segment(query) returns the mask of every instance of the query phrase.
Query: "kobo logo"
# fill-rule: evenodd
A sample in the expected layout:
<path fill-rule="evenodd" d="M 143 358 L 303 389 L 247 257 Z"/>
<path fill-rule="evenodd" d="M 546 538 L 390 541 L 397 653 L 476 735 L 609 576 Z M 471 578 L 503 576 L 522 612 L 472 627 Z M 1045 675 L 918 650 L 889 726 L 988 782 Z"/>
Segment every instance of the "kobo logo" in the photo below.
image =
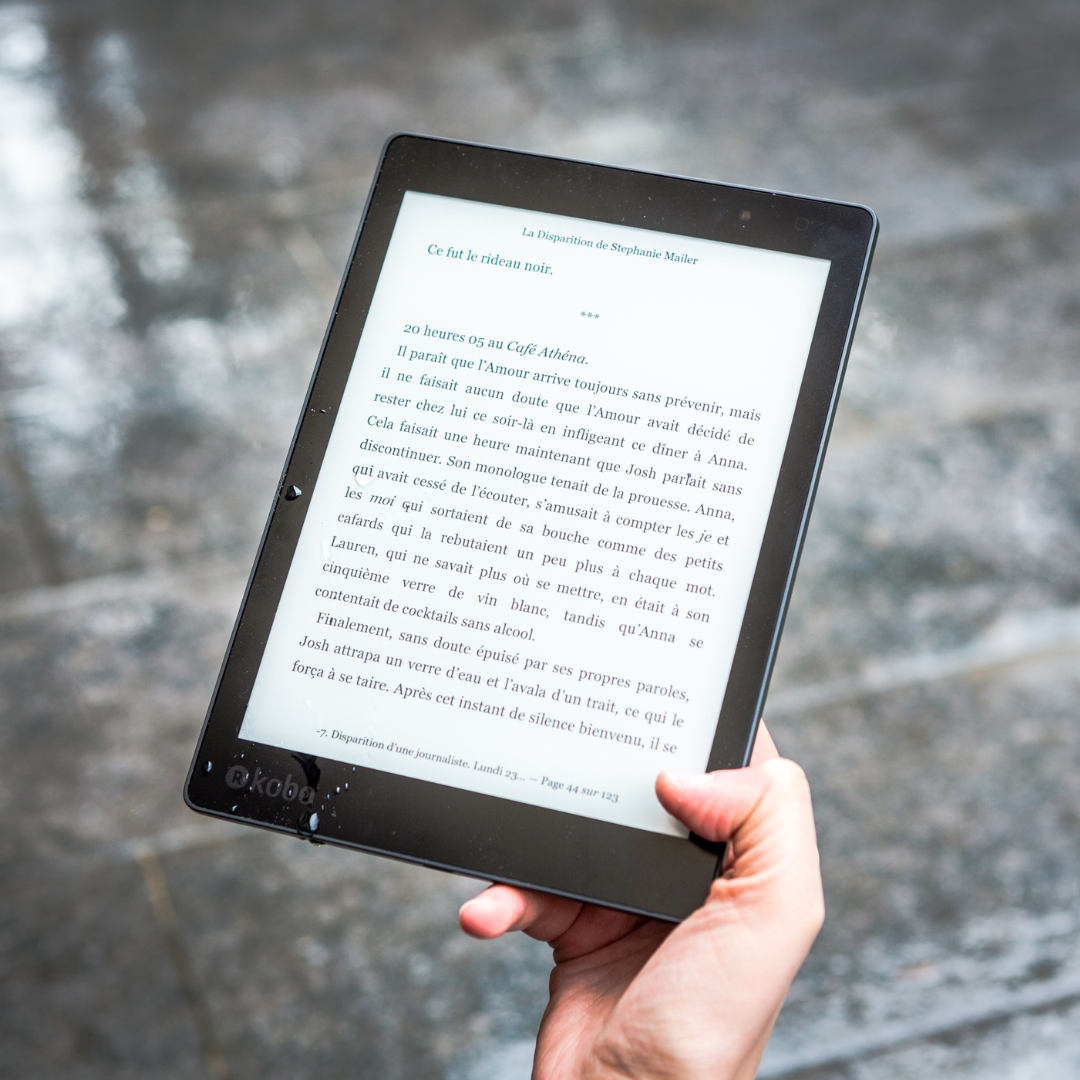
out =
<path fill-rule="evenodd" d="M 225 774 L 226 783 L 230 788 L 241 789 L 248 785 L 250 779 L 249 791 L 271 798 L 281 797 L 285 802 L 297 801 L 304 806 L 315 806 L 315 790 L 309 786 L 302 786 L 288 773 L 284 780 L 267 776 L 257 767 L 253 778 L 247 768 L 241 765 L 233 765 Z"/>
<path fill-rule="evenodd" d="M 226 782 L 229 787 L 235 789 L 239 789 L 245 786 L 249 778 L 249 772 L 243 765 L 234 765 L 226 772 L 225 777 Z"/>

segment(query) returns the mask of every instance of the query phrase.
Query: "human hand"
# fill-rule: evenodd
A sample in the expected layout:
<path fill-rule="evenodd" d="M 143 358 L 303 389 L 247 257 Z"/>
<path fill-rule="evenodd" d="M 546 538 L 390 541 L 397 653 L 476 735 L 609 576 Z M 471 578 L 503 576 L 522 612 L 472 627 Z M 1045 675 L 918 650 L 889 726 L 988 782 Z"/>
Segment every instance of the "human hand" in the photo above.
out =
<path fill-rule="evenodd" d="M 655 788 L 663 806 L 702 838 L 729 843 L 727 869 L 713 884 L 706 903 L 678 926 L 575 901 L 500 885 L 493 886 L 461 907 L 461 928 L 475 937 L 492 938 L 517 929 L 552 945 L 555 964 L 550 980 L 550 999 L 538 1034 L 533 1080 L 652 1080 L 752 1080 L 789 987 L 821 927 L 824 905 L 809 788 L 802 769 L 779 755 L 764 725 L 760 727 L 750 767 L 707 774 L 661 773 Z"/>

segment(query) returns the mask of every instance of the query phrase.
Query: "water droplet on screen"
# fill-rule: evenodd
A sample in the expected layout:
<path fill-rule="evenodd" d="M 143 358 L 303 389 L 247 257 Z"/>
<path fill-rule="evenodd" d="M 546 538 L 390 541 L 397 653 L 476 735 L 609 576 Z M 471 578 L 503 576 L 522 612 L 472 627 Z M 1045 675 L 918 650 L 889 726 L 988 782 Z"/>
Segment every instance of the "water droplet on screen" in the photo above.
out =
<path fill-rule="evenodd" d="M 317 831 L 319 824 L 319 817 L 317 813 L 312 813 L 308 823 L 308 827 L 311 832 Z"/>
<path fill-rule="evenodd" d="M 302 491 L 297 485 L 292 485 L 285 491 L 285 496 L 286 500 L 292 501 L 298 498 L 302 495 Z"/>
<path fill-rule="evenodd" d="M 212 761 L 207 760 L 202 767 L 202 771 L 204 775 L 209 774 L 212 770 Z"/>

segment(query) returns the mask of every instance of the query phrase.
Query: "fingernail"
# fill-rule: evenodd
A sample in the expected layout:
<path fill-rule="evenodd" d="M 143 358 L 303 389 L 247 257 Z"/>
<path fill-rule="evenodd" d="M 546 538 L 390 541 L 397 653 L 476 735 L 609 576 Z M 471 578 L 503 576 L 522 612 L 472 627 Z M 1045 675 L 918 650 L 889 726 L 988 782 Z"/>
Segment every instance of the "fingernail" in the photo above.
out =
<path fill-rule="evenodd" d="M 663 781 L 669 785 L 683 787 L 687 787 L 695 785 L 704 779 L 704 775 L 688 771 L 676 770 L 665 770 L 659 775 L 658 779 Z"/>

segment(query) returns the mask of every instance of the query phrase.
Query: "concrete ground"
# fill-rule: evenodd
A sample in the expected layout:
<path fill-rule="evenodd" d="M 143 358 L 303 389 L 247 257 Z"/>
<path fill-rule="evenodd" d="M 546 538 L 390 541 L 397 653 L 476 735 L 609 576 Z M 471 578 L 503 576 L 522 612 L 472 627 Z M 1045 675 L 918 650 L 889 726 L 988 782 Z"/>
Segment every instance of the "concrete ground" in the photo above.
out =
<path fill-rule="evenodd" d="M 473 883 L 198 819 L 181 805 L 180 787 L 383 137 L 404 128 L 868 202 L 882 214 L 882 240 L 769 707 L 777 742 L 806 766 L 816 792 L 829 921 L 783 1012 L 760 1076 L 809 1080 L 1066 1080 L 1080 1072 L 1080 6 L 1068 0 L 723 0 L 644 3 L 217 0 L 0 2 L 0 808 L 11 828 L 0 836 L 0 1075 L 22 1078 L 337 1078 L 507 1080 L 524 1077 L 546 990 L 547 950 L 527 940 L 476 944 L 457 932 L 454 913 Z"/>

